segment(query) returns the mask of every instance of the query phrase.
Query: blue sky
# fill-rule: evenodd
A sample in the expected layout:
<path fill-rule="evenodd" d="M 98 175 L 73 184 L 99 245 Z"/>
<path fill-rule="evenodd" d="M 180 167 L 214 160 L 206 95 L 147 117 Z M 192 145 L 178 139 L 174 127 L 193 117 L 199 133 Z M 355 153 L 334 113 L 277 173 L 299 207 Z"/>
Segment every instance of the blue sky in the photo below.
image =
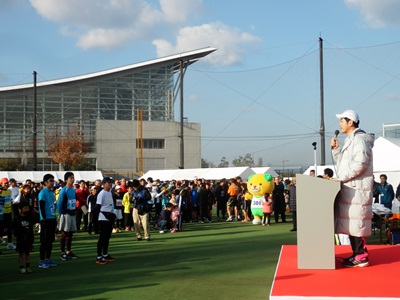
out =
<path fill-rule="evenodd" d="M 33 70 L 38 71 L 38 80 L 43 81 L 79 75 L 135 63 L 185 51 L 211 46 L 219 50 L 190 67 L 186 74 L 184 91 L 185 101 L 185 116 L 189 121 L 202 123 L 202 157 L 217 164 L 224 156 L 230 161 L 251 152 L 256 162 L 261 157 L 265 164 L 277 167 L 303 166 L 312 165 L 314 161 L 312 142 L 316 141 L 319 155 L 320 98 L 318 37 L 324 39 L 324 82 L 326 143 L 339 126 L 334 114 L 352 108 L 359 113 L 363 129 L 381 136 L 382 124 L 400 123 L 400 0 L 250 0 L 246 1 L 218 0 L 84 0 L 1 0 L 0 5 L 1 44 L 0 51 L 0 87 L 31 82 Z M 326 163 L 331 164 L 330 152 L 326 152 Z"/>

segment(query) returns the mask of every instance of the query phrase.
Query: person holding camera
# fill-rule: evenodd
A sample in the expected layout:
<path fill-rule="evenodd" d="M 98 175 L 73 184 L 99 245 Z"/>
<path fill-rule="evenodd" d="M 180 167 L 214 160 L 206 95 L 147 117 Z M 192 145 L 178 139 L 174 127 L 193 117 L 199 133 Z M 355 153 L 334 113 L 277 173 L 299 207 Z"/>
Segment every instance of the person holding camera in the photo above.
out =
<path fill-rule="evenodd" d="M 150 207 L 148 203 L 152 198 L 150 193 L 146 187 L 142 186 L 139 181 L 140 180 L 135 179 L 132 181 L 133 191 L 133 195 L 135 202 L 133 212 L 133 217 L 134 225 L 136 236 L 138 241 L 142 240 L 141 229 L 141 224 L 144 231 L 145 240 L 150 241 L 149 220 L 150 222 Z"/>

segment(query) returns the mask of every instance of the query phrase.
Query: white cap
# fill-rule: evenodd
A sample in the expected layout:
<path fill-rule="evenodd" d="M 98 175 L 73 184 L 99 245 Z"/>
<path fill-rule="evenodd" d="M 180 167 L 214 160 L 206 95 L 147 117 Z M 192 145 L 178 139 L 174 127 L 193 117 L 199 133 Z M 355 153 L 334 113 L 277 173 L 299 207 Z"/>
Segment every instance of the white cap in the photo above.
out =
<path fill-rule="evenodd" d="M 115 188 L 115 190 L 121 189 L 121 186 L 120 185 L 116 185 Z"/>
<path fill-rule="evenodd" d="M 338 119 L 347 118 L 357 123 L 359 122 L 359 117 L 357 113 L 355 111 L 351 110 L 347 110 L 340 114 L 336 114 L 336 116 Z"/>

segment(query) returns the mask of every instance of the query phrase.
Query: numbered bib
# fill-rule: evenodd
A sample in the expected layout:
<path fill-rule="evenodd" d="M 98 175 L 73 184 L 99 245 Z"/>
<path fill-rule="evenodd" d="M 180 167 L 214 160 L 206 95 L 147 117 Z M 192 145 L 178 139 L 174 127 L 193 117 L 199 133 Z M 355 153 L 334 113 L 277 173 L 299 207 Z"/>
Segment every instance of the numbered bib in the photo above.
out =
<path fill-rule="evenodd" d="M 75 210 L 76 208 L 76 199 L 68 199 L 67 208 L 69 210 Z"/>
<path fill-rule="evenodd" d="M 55 206 L 56 205 L 52 204 L 50 206 L 50 211 L 52 216 L 55 216 L 56 215 L 55 210 Z"/>

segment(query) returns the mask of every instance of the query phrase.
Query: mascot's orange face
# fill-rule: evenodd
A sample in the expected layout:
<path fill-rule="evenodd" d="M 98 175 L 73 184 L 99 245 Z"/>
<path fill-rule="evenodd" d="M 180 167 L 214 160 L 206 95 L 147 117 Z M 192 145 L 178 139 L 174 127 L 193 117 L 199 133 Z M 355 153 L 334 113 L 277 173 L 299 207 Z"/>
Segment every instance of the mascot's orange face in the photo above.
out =
<path fill-rule="evenodd" d="M 274 186 L 273 177 L 269 174 L 253 174 L 249 176 L 247 186 L 249 193 L 257 197 L 261 197 L 265 195 L 266 193 L 270 193 L 274 190 Z"/>

